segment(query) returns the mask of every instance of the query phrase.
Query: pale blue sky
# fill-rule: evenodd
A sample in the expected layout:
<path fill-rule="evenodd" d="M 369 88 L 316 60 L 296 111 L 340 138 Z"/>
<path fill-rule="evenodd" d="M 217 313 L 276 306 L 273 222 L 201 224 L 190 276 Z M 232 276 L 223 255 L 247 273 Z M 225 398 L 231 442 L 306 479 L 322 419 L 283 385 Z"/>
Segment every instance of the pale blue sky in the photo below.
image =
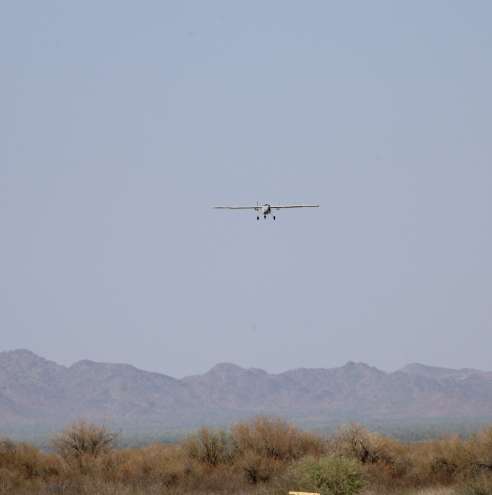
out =
<path fill-rule="evenodd" d="M 251 1 L 43 2 L 11 0 L 0 3 L 0 350 L 25 347 L 65 365 L 82 358 L 123 362 L 177 376 L 203 371 L 221 360 L 278 371 L 296 367 L 331 367 L 354 359 L 392 370 L 414 360 L 440 366 L 492 368 L 492 118 L 492 3 L 487 1 L 356 1 L 324 2 Z M 212 211 L 213 204 L 257 202 L 320 202 L 321 210 L 281 212 L 277 221 L 257 223 L 254 214 Z"/>

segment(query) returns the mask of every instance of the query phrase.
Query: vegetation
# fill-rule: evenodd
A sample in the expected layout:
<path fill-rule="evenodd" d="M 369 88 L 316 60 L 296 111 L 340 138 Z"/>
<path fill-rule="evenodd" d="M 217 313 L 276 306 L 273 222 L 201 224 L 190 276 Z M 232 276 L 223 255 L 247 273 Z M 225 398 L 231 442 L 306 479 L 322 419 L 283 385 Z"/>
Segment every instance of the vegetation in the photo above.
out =
<path fill-rule="evenodd" d="M 144 495 L 202 495 L 225 494 L 250 495 L 286 495 L 290 490 L 319 492 L 323 495 L 492 495 L 492 426 L 466 438 L 451 436 L 420 442 L 403 442 L 367 430 L 357 425 L 345 426 L 332 435 L 322 437 L 306 433 L 278 419 L 258 418 L 249 422 L 239 423 L 227 431 L 204 428 L 183 440 L 172 444 L 159 443 L 139 448 L 117 448 L 115 435 L 104 427 L 78 422 L 54 437 L 49 451 L 42 451 L 28 444 L 0 439 L 0 495 Z"/>
<path fill-rule="evenodd" d="M 293 470 L 295 474 L 294 479 L 299 488 L 304 490 L 308 489 L 313 492 L 318 492 L 322 495 L 353 495 L 359 492 L 364 485 L 362 471 L 360 464 L 354 459 L 333 455 L 321 457 L 317 459 L 313 458 L 305 458 L 295 466 Z"/>
<path fill-rule="evenodd" d="M 83 465 L 85 459 L 91 460 L 110 452 L 113 448 L 116 435 L 108 431 L 106 428 L 84 422 L 79 422 L 74 424 L 65 430 L 54 439 L 52 443 L 55 451 L 67 462 L 76 462 L 79 466 Z"/>

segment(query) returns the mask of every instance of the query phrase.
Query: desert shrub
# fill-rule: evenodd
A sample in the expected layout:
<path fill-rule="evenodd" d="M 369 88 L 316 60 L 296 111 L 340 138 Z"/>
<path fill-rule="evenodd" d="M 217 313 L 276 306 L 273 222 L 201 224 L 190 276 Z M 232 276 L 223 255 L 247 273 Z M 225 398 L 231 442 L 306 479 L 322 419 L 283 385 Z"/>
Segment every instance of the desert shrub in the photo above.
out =
<path fill-rule="evenodd" d="M 239 423 L 233 426 L 232 431 L 232 436 L 238 455 L 244 455 L 245 453 L 252 452 L 262 457 L 273 459 L 280 461 L 289 461 L 298 459 L 308 454 L 319 455 L 323 452 L 323 445 L 321 439 L 312 434 L 304 432 L 280 419 L 273 419 L 261 417 L 247 423 Z"/>
<path fill-rule="evenodd" d="M 46 479 L 56 476 L 60 473 L 62 468 L 58 458 L 52 455 L 41 453 L 38 449 L 26 444 L 20 444 L 16 446 L 15 455 L 15 464 L 17 468 L 23 475 L 27 479 L 33 479 L 37 478 Z"/>
<path fill-rule="evenodd" d="M 365 474 L 370 483 L 378 487 L 397 484 L 401 487 L 405 485 L 407 475 L 412 469 L 412 463 L 407 446 L 385 436 L 371 432 L 356 424 L 341 427 L 330 441 L 328 451 L 335 455 L 354 460 L 363 465 Z"/>
<path fill-rule="evenodd" d="M 434 475 L 436 479 L 442 482 L 447 482 L 451 480 L 455 475 L 458 469 L 458 465 L 451 460 L 445 457 L 435 457 L 430 464 L 430 472 Z"/>
<path fill-rule="evenodd" d="M 408 468 L 405 474 L 404 483 L 408 486 L 448 485 L 456 483 L 462 480 L 469 479 L 476 474 L 488 469 L 483 468 L 477 460 L 477 454 L 474 450 L 475 439 L 465 440 L 456 435 L 429 441 L 406 444 L 402 455 L 408 459 Z M 402 462 L 401 456 L 397 462 Z"/>
<path fill-rule="evenodd" d="M 447 485 L 470 476 L 473 471 L 474 461 L 474 456 L 470 448 L 469 442 L 464 440 L 458 436 L 454 435 L 432 441 L 423 442 L 411 446 L 415 466 L 414 473 L 416 480 L 422 482 L 443 484 Z"/>
<path fill-rule="evenodd" d="M 155 482 L 167 487 L 174 486 L 184 478 L 187 472 L 187 465 L 183 450 L 178 446 L 172 446 L 158 444 L 138 449 L 128 449 L 124 451 L 112 453 L 114 469 L 106 472 L 111 473 L 111 477 L 107 478 L 116 481 L 134 484 Z"/>
<path fill-rule="evenodd" d="M 466 471 L 472 462 L 469 451 L 465 442 L 457 436 L 449 437 L 428 443 L 420 449 L 422 455 L 428 458 L 429 474 L 429 479 L 434 482 L 443 483 L 451 483 L 462 473 Z M 422 452 L 426 449 L 426 453 Z"/>
<path fill-rule="evenodd" d="M 243 490 L 247 487 L 242 473 L 232 464 L 221 464 L 212 468 L 204 464 L 194 464 L 189 467 L 186 476 L 183 480 L 176 488 L 182 490 L 178 493 L 203 494 L 215 495 L 220 493 L 227 494 L 243 494 Z"/>
<path fill-rule="evenodd" d="M 468 440 L 467 445 L 471 466 L 472 464 L 472 470 L 476 473 L 483 473 L 492 472 L 492 428 L 490 427 L 475 434 Z"/>
<path fill-rule="evenodd" d="M 15 449 L 15 445 L 16 445 L 14 442 L 7 438 L 0 438 L 0 461 L 4 455 L 9 455 L 13 453 Z"/>
<path fill-rule="evenodd" d="M 362 488 L 364 484 L 360 463 L 354 460 L 335 456 L 325 456 L 318 459 L 311 457 L 307 457 L 294 466 L 293 470 L 294 474 L 294 478 L 299 489 L 315 491 L 321 493 L 321 495 L 352 495 L 358 493 Z"/>
<path fill-rule="evenodd" d="M 16 447 L 15 443 L 7 439 L 0 439 L 0 469 L 5 469 L 11 466 L 13 462 L 15 457 Z"/>
<path fill-rule="evenodd" d="M 8 440 L 2 440 L 0 443 L 0 469 L 7 471 L 24 480 L 45 479 L 58 475 L 61 469 L 60 461 L 55 456 L 41 453 L 39 450 L 32 446 L 24 443 L 15 443 Z"/>
<path fill-rule="evenodd" d="M 230 436 L 223 431 L 217 430 L 211 430 L 207 428 L 202 428 L 196 433 L 188 437 L 184 443 L 184 449 L 189 459 L 193 460 L 212 467 L 221 464 L 225 464 L 231 462 L 234 454 L 234 448 Z"/>
<path fill-rule="evenodd" d="M 262 456 L 252 451 L 249 451 L 239 458 L 238 463 L 239 468 L 242 470 L 245 480 L 250 484 L 264 483 L 270 481 L 282 468 L 281 462 L 274 459 Z"/>
<path fill-rule="evenodd" d="M 139 448 L 127 449 L 114 449 L 114 435 L 103 428 L 79 422 L 60 434 L 53 443 L 56 453 L 47 453 L 26 444 L 0 439 L 0 495 L 141 495 L 195 495 L 235 493 L 243 495 L 284 495 L 291 490 L 320 492 L 324 495 L 354 495 L 364 487 L 368 494 L 492 495 L 492 428 L 485 429 L 465 440 L 457 436 L 428 441 L 404 443 L 370 432 L 356 425 L 343 428 L 326 440 L 300 430 L 279 419 L 259 418 L 232 426 L 231 432 L 203 429 L 175 445 L 157 444 Z"/>
<path fill-rule="evenodd" d="M 17 473 L 6 467 L 0 466 L 0 493 L 1 495 L 9 493 L 12 493 L 15 487 L 19 485 L 20 479 Z"/>
<path fill-rule="evenodd" d="M 100 456 L 109 453 L 113 449 L 116 438 L 116 434 L 111 432 L 104 427 L 84 422 L 78 422 L 68 427 L 53 440 L 52 445 L 55 451 L 67 462 L 71 464 L 75 463 L 80 466 L 87 463 Z"/>
<path fill-rule="evenodd" d="M 391 452 L 393 446 L 394 449 L 397 443 L 381 435 L 370 432 L 362 426 L 356 424 L 340 427 L 332 443 L 333 448 L 337 454 L 356 459 L 363 464 L 368 464 L 380 462 L 391 463 L 395 460 Z"/>
<path fill-rule="evenodd" d="M 482 475 L 470 479 L 463 482 L 456 491 L 456 495 L 492 495 L 492 475 Z"/>

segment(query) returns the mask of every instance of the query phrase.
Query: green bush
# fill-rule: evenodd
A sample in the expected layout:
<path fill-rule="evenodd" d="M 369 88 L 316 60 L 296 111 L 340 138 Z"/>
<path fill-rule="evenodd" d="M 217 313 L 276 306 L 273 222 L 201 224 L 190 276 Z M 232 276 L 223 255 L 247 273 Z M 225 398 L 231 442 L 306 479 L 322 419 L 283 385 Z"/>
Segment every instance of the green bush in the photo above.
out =
<path fill-rule="evenodd" d="M 362 473 L 358 462 L 352 459 L 348 459 L 336 456 L 328 456 L 317 459 L 310 457 L 304 459 L 294 467 L 294 477 L 297 481 L 298 489 L 316 491 L 324 495 L 353 495 L 357 493 L 362 489 L 363 485 Z"/>

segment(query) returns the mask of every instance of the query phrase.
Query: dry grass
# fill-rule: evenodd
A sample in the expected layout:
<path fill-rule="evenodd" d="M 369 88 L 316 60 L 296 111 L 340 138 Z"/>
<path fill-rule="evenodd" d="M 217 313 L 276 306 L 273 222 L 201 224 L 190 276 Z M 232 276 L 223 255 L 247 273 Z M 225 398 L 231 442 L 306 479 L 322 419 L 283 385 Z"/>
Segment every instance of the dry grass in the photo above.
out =
<path fill-rule="evenodd" d="M 338 492 L 344 495 L 346 486 L 363 495 L 492 495 L 492 428 L 485 429 L 468 439 L 453 437 L 418 443 L 402 443 L 390 438 L 369 432 L 357 425 L 347 426 L 331 437 L 322 439 L 277 419 L 258 418 L 252 421 L 237 424 L 228 431 L 202 429 L 182 442 L 172 445 L 157 444 L 135 449 L 116 449 L 114 443 L 116 436 L 104 428 L 84 423 L 77 423 L 59 434 L 53 441 L 54 453 L 46 453 L 26 444 L 0 440 L 0 495 L 141 495 L 206 495 L 223 494 L 248 495 L 281 495 L 305 483 L 307 464 L 312 475 L 309 482 L 317 483 L 331 495 L 333 491 L 331 479 L 335 479 Z M 356 468 L 361 477 L 361 483 L 347 483 L 344 473 Z"/>
<path fill-rule="evenodd" d="M 399 489 L 395 491 L 375 491 L 373 490 L 365 491 L 360 495 L 456 495 L 455 489 L 450 487 L 429 487 L 431 488 L 415 489 L 409 489 L 403 490 Z"/>

